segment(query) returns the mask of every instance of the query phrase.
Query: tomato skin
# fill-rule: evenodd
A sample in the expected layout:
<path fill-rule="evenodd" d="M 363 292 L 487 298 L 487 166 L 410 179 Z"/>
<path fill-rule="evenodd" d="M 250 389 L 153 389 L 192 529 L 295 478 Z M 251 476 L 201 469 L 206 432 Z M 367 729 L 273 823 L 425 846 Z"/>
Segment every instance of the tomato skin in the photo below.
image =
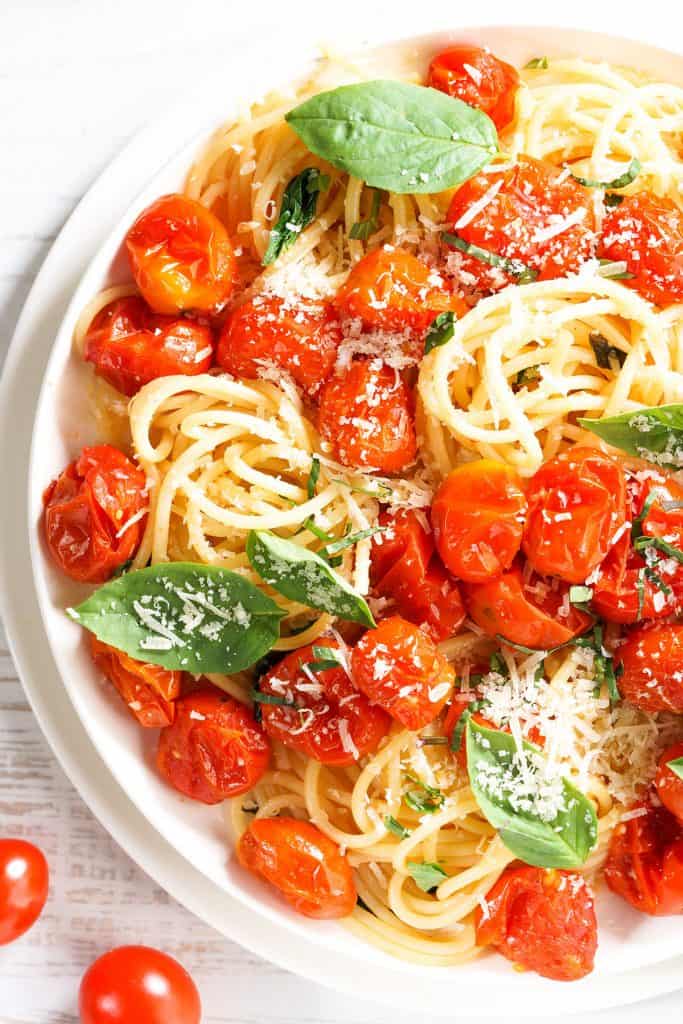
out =
<path fill-rule="evenodd" d="M 485 897 L 486 913 L 479 906 L 475 912 L 476 941 L 478 945 L 492 945 L 504 956 L 519 966 L 554 980 L 571 981 L 584 977 L 592 971 L 597 944 L 597 925 L 593 895 L 582 876 L 575 872 L 522 865 L 507 868 Z"/>
<path fill-rule="evenodd" d="M 148 507 L 145 474 L 119 450 L 109 445 L 84 447 L 79 457 L 67 466 L 60 476 L 49 485 L 43 496 L 43 528 L 48 549 L 53 560 L 66 575 L 81 582 L 99 583 L 109 579 L 114 570 L 133 557 L 143 536 L 146 516 L 124 529 L 126 523 Z"/>
<path fill-rule="evenodd" d="M 683 829 L 678 821 L 664 808 L 642 805 L 644 814 L 617 825 L 611 838 L 603 875 L 610 889 L 621 896 L 637 910 L 655 917 L 683 913 Z"/>
<path fill-rule="evenodd" d="M 177 960 L 158 950 L 144 946 L 122 946 L 110 950 L 92 963 L 83 976 L 79 991 L 79 1011 L 81 1024 L 201 1024 L 201 1002 L 196 986 L 187 972 Z"/>
<path fill-rule="evenodd" d="M 167 670 L 160 666 L 138 661 L 117 649 L 104 643 L 91 633 L 90 638 L 91 655 L 98 669 L 106 676 L 116 689 L 129 711 L 143 728 L 163 728 L 173 722 L 175 715 L 174 701 L 180 693 L 183 672 Z"/>
<path fill-rule="evenodd" d="M 371 700 L 381 706 L 407 729 L 417 731 L 434 720 L 451 696 L 455 680 L 454 670 L 427 635 L 412 624 L 396 615 L 382 620 L 376 629 L 367 631 L 354 648 L 351 661 L 354 682 Z"/>
<path fill-rule="evenodd" d="M 206 688 L 177 699 L 175 721 L 160 732 L 157 754 L 157 767 L 163 777 L 178 791 L 191 798 L 207 804 L 214 804 L 248 791 L 259 781 L 268 767 L 270 752 L 268 739 L 248 708 L 218 690 Z"/>
<path fill-rule="evenodd" d="M 668 763 L 683 757 L 683 741 L 666 749 L 660 756 L 654 782 L 659 799 L 666 809 L 683 825 L 683 780 L 669 767 Z"/>
<path fill-rule="evenodd" d="M 304 390 L 314 396 L 333 370 L 342 336 L 339 321 L 330 303 L 299 299 L 296 307 L 276 295 L 258 295 L 237 308 L 226 322 L 221 332 L 217 354 L 217 362 L 222 368 L 237 378 L 256 379 L 265 364 L 273 364 L 289 373 Z"/>
<path fill-rule="evenodd" d="M 349 916 L 355 908 L 357 895 L 350 865 L 335 843 L 310 822 L 284 817 L 255 819 L 243 834 L 237 846 L 237 858 L 245 868 L 262 877 L 277 889 L 298 913 L 314 919 L 335 919 Z"/>
<path fill-rule="evenodd" d="M 21 839 L 2 838 L 0 842 L 0 946 L 13 942 L 30 929 L 40 916 L 47 900 L 49 885 L 49 869 L 43 853 L 33 844 Z"/>
<path fill-rule="evenodd" d="M 126 245 L 133 275 L 143 297 L 156 313 L 170 314 L 189 309 L 204 313 L 216 313 L 223 307 L 233 291 L 235 276 L 235 259 L 228 233 L 219 219 L 200 203 L 179 194 L 170 194 L 157 199 L 140 214 L 126 236 Z"/>
<path fill-rule="evenodd" d="M 427 85 L 446 93 L 486 113 L 493 121 L 499 131 L 503 130 L 511 124 L 515 115 L 515 99 L 519 83 L 519 76 L 515 68 L 484 49 L 464 44 L 460 44 L 448 48 L 432 59 L 429 69 Z M 474 73 L 468 71 L 469 66 Z"/>
<path fill-rule="evenodd" d="M 683 624 L 659 624 L 641 627 L 632 631 L 616 652 L 616 660 L 624 670 L 617 682 L 623 698 L 636 707 L 646 712 L 669 711 L 683 714 Z"/>
<path fill-rule="evenodd" d="M 664 306 L 683 300 L 683 216 L 677 206 L 668 197 L 658 197 L 645 189 L 625 198 L 620 205 L 607 210 L 603 223 L 600 256 L 609 260 L 626 262 L 627 270 L 634 277 L 624 280 L 625 286 L 633 288 L 649 301 Z"/>
<path fill-rule="evenodd" d="M 546 462 L 531 479 L 527 491 L 529 510 L 522 546 L 527 558 L 538 573 L 557 576 L 570 583 L 582 583 L 595 567 L 601 563 L 609 551 L 613 536 L 626 522 L 626 479 L 621 463 L 591 447 L 577 447 Z"/>
<path fill-rule="evenodd" d="M 319 426 L 321 435 L 330 443 L 337 459 L 348 466 L 385 473 L 398 473 L 414 461 L 417 454 L 417 445 L 412 396 L 398 371 L 375 359 L 358 358 L 354 360 L 346 374 L 329 379 L 320 391 Z"/>
<path fill-rule="evenodd" d="M 95 372 L 121 393 L 131 397 L 143 386 L 156 378 L 175 374 L 194 375 L 206 372 L 211 365 L 213 356 L 213 333 L 209 327 L 190 319 L 153 313 L 140 297 L 132 296 L 113 301 L 101 310 L 90 324 L 84 340 L 84 358 L 95 365 Z"/>
<path fill-rule="evenodd" d="M 446 567 L 459 579 L 472 583 L 485 582 L 510 567 L 520 547 L 526 511 L 526 502 L 519 478 L 513 469 L 493 460 L 483 459 L 456 468 L 444 480 L 436 493 L 432 506 L 432 519 L 437 549 Z"/>

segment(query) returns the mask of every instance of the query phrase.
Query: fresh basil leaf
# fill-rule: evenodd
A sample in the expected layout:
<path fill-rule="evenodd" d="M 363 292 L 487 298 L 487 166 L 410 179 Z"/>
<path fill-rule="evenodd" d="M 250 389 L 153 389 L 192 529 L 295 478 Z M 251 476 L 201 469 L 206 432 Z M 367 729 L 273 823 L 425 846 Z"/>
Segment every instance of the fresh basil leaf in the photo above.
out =
<path fill-rule="evenodd" d="M 626 196 L 618 193 L 607 192 L 604 197 L 604 203 L 606 207 L 610 208 L 618 206 L 623 202 Z"/>
<path fill-rule="evenodd" d="M 447 311 L 440 314 L 434 319 L 429 328 L 425 337 L 424 354 L 426 355 L 433 349 L 444 345 L 451 340 L 454 334 L 455 323 L 457 318 L 455 313 L 451 311 Z"/>
<path fill-rule="evenodd" d="M 517 373 L 513 387 L 513 390 L 520 388 L 539 381 L 541 377 L 540 365 L 532 365 L 521 370 Z"/>
<path fill-rule="evenodd" d="M 252 530 L 248 535 L 246 553 L 253 568 L 264 581 L 289 599 L 350 621 L 354 621 L 370 627 L 376 625 L 366 601 L 316 553 L 267 531 Z"/>
<path fill-rule="evenodd" d="M 439 865 L 433 862 L 422 862 L 408 861 L 407 866 L 411 876 L 419 888 L 425 892 L 430 892 L 438 887 L 448 876 Z"/>
<path fill-rule="evenodd" d="M 386 532 L 389 528 L 381 526 L 375 526 L 348 535 L 340 539 L 331 541 L 325 545 L 325 556 L 334 555 L 357 543 L 362 540 L 373 536 L 378 533 Z"/>
<path fill-rule="evenodd" d="M 524 66 L 526 70 L 527 69 L 547 69 L 549 65 L 547 56 L 541 56 L 543 57 L 533 58 Z"/>
<path fill-rule="evenodd" d="M 611 345 L 603 335 L 597 332 L 591 332 L 589 335 L 589 340 L 595 355 L 598 367 L 615 371 L 623 366 L 627 357 L 627 353 Z"/>
<path fill-rule="evenodd" d="M 524 741 L 521 756 L 514 738 L 505 732 L 480 726 L 471 717 L 466 726 L 468 771 L 471 787 L 480 809 L 511 852 L 525 863 L 545 868 L 576 868 L 584 863 L 597 841 L 597 818 L 592 804 L 566 777 L 543 783 L 544 794 L 535 788 L 536 780 L 541 782 L 544 760 L 537 748 Z"/>
<path fill-rule="evenodd" d="M 344 668 L 344 663 L 339 651 L 335 648 L 324 646 L 313 645 L 312 652 L 315 660 L 306 663 L 308 668 L 314 672 L 318 672 L 338 668 Z"/>
<path fill-rule="evenodd" d="M 683 779 L 683 757 L 680 757 L 668 762 L 667 763 L 667 767 L 673 771 L 682 781 Z"/>
<path fill-rule="evenodd" d="M 329 188 L 329 176 L 322 174 L 318 168 L 310 166 L 289 181 L 283 195 L 278 219 L 271 231 L 267 249 L 262 262 L 264 266 L 272 264 L 284 251 L 292 246 L 301 232 L 315 217 L 319 193 Z"/>
<path fill-rule="evenodd" d="M 489 665 L 490 671 L 498 674 L 502 676 L 508 676 L 508 670 L 507 664 L 502 654 L 496 651 L 491 654 L 489 660 Z M 497 634 L 496 638 L 507 645 L 512 647 L 525 653 L 537 653 L 530 648 L 526 648 L 518 644 L 513 644 L 505 639 L 501 634 Z"/>
<path fill-rule="evenodd" d="M 638 552 L 643 552 L 649 549 L 653 549 L 662 553 L 668 558 L 671 558 L 683 564 L 683 550 L 657 536 L 643 535 L 636 540 L 634 544 L 634 549 Z"/>
<path fill-rule="evenodd" d="M 295 701 L 281 695 L 264 693 L 257 688 L 253 688 L 250 692 L 250 696 L 254 703 L 259 704 L 266 704 L 276 706 L 295 707 Z"/>
<path fill-rule="evenodd" d="M 663 467 L 678 469 L 683 468 L 683 403 L 647 408 L 601 419 L 580 418 L 578 422 L 585 429 L 589 430 L 614 447 Z"/>
<path fill-rule="evenodd" d="M 431 787 L 425 787 L 425 790 L 418 789 L 406 791 L 403 795 L 403 800 L 407 806 L 418 813 L 434 813 L 442 807 L 445 798 L 439 790 L 431 790 Z"/>
<path fill-rule="evenodd" d="M 321 465 L 318 457 L 313 455 L 311 467 L 307 481 L 307 496 L 310 501 L 315 495 L 316 486 L 319 478 Z"/>
<path fill-rule="evenodd" d="M 494 124 L 486 114 L 435 89 L 396 81 L 377 80 L 345 86 L 315 95 L 288 113 L 285 119 L 313 153 L 371 186 L 397 193 L 437 193 L 461 183 L 471 177 L 491 160 L 497 151 L 497 134 Z"/>
<path fill-rule="evenodd" d="M 221 568 L 193 563 L 174 562 L 160 564 L 128 573 L 103 585 L 75 609 L 68 611 L 72 618 L 95 634 L 99 639 L 138 660 L 159 665 L 172 670 L 186 670 L 193 673 L 234 673 L 252 666 L 271 649 L 280 634 L 280 620 L 287 614 L 256 586 L 240 575 Z"/>
<path fill-rule="evenodd" d="M 636 179 L 642 169 L 640 161 L 634 157 L 625 171 L 620 175 L 609 181 L 603 181 L 581 177 L 572 173 L 571 177 L 584 187 L 606 189 L 618 189 L 626 187 Z"/>
<path fill-rule="evenodd" d="M 387 829 L 392 833 L 402 839 L 406 839 L 412 834 L 411 830 L 406 828 L 402 825 L 392 816 L 389 815 L 385 817 L 384 822 Z"/>
<path fill-rule="evenodd" d="M 373 194 L 370 215 L 368 219 L 354 223 L 349 233 L 349 237 L 354 240 L 361 240 L 365 241 L 379 229 L 379 214 L 381 202 L 381 190 L 377 189 L 373 189 Z"/>
<path fill-rule="evenodd" d="M 456 724 L 451 736 L 450 749 L 455 752 L 460 749 L 464 732 L 467 724 L 472 714 L 488 706 L 489 701 L 483 700 L 473 700 L 467 706 L 462 713 Z"/>
<path fill-rule="evenodd" d="M 518 284 L 528 283 L 534 281 L 538 278 L 538 271 L 528 266 L 519 260 L 506 258 L 467 241 L 458 235 L 451 232 L 442 232 L 441 237 L 448 244 L 467 254 L 489 265 L 500 269 L 514 277 Z"/>

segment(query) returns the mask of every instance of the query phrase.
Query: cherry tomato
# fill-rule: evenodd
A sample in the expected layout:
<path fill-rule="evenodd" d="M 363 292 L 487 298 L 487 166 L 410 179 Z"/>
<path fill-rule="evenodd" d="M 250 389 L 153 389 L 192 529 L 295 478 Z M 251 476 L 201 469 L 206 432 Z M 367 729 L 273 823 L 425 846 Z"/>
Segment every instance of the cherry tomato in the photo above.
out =
<path fill-rule="evenodd" d="M 450 698 L 455 680 L 453 668 L 439 652 L 432 640 L 414 625 L 396 615 L 383 620 L 376 628 L 365 633 L 353 650 L 351 663 L 354 682 L 371 700 L 381 706 L 407 729 L 417 731 L 433 721 Z"/>
<path fill-rule="evenodd" d="M 524 526 L 526 503 L 519 478 L 513 469 L 494 460 L 482 459 L 462 466 L 452 471 L 441 484 L 435 496 L 432 507 L 432 519 L 437 549 L 447 568 L 459 579 L 476 583 L 488 580 L 510 567 L 520 547 Z"/>
<path fill-rule="evenodd" d="M 500 953 L 518 966 L 554 980 L 567 981 L 577 980 L 592 972 L 597 944 L 597 925 L 593 894 L 582 876 L 575 872 L 522 865 L 507 867 L 485 898 L 485 908 L 477 908 L 475 915 L 476 941 L 478 945 L 491 945 Z"/>
<path fill-rule="evenodd" d="M 452 199 L 446 220 L 463 240 L 504 258 L 514 260 L 535 271 L 542 280 L 566 276 L 578 270 L 581 264 L 593 256 L 595 246 L 593 201 L 589 191 L 551 164 L 522 155 L 515 166 L 501 172 L 476 175 L 459 188 Z M 479 290 L 495 291 L 516 280 L 515 276 L 465 253 L 461 253 L 457 263 L 465 274 L 464 281 L 473 281 Z M 472 220 L 458 224 L 475 204 L 486 196 L 491 198 Z M 560 231 L 561 222 L 571 216 L 582 218 Z"/>
<path fill-rule="evenodd" d="M 661 802 L 674 817 L 683 825 L 683 778 L 669 767 L 669 763 L 683 758 L 683 741 L 670 747 L 663 752 L 659 759 L 655 780 L 657 794 Z"/>
<path fill-rule="evenodd" d="M 551 581 L 532 576 L 526 582 L 519 566 L 514 564 L 511 569 L 491 581 L 480 584 L 466 584 L 463 589 L 466 606 L 472 619 L 489 635 L 503 637 L 509 641 L 535 649 L 546 650 L 564 643 L 584 632 L 593 621 L 591 616 L 569 603 L 568 587 L 556 580 Z"/>
<path fill-rule="evenodd" d="M 454 694 L 452 701 L 446 712 L 444 720 L 444 732 L 449 742 L 449 749 L 452 749 L 452 741 L 453 733 L 470 703 L 478 698 L 472 691 L 466 692 L 461 691 Z M 463 771 L 467 771 L 467 756 L 465 730 L 463 728 L 458 747 L 454 752 L 455 758 Z M 475 723 L 485 728 L 496 729 L 496 725 L 479 712 L 473 712 L 470 716 Z"/>
<path fill-rule="evenodd" d="M 435 270 L 405 250 L 380 248 L 369 253 L 354 265 L 346 281 L 337 292 L 335 303 L 342 317 L 361 318 L 366 325 L 392 331 L 410 329 L 423 334 L 439 313 L 452 311 L 460 315 L 466 311 L 465 303 L 451 292 L 450 288 Z"/>
<path fill-rule="evenodd" d="M 174 701 L 179 696 L 183 672 L 167 670 L 157 665 L 142 662 L 132 658 L 123 652 L 100 641 L 95 635 L 90 634 L 91 656 L 99 670 L 111 681 L 131 713 L 144 728 L 162 728 L 171 724 L 175 715 Z"/>
<path fill-rule="evenodd" d="M 633 705 L 647 712 L 668 711 L 683 713 L 683 624 L 659 624 L 637 628 L 631 632 L 617 651 L 616 660 L 624 670 L 618 681 L 619 689 L 623 697 Z"/>
<path fill-rule="evenodd" d="M 171 194 L 158 199 L 142 212 L 129 231 L 126 240 L 128 255 L 136 283 L 144 298 L 156 313 L 170 314 L 189 309 L 205 313 L 217 313 L 231 296 L 235 280 L 235 257 L 226 229 L 217 217 L 200 203 L 179 194 Z"/>
<path fill-rule="evenodd" d="M 123 946 L 111 950 L 93 962 L 82 978 L 79 993 L 79 1010 L 81 1024 L 201 1024 L 201 1004 L 198 991 L 190 976 L 177 960 L 158 950 L 144 946 Z"/>
<path fill-rule="evenodd" d="M 611 837 L 604 873 L 608 886 L 641 912 L 657 916 L 683 913 L 683 827 L 666 809 L 643 805 L 640 809 L 643 813 L 617 825 Z"/>
<path fill-rule="evenodd" d="M 52 558 L 65 574 L 76 580 L 93 583 L 106 581 L 116 569 L 133 557 L 143 536 L 148 505 L 145 474 L 119 450 L 108 444 L 92 447 L 85 447 L 78 458 L 68 465 L 59 477 L 49 485 L 43 496 L 43 525 L 46 542 Z"/>
<path fill-rule="evenodd" d="M 0 946 L 13 942 L 31 928 L 42 912 L 48 896 L 49 874 L 47 862 L 42 852 L 31 843 L 20 839 L 0 839 Z"/>
<path fill-rule="evenodd" d="M 295 304 L 274 295 L 259 295 L 237 308 L 227 321 L 221 333 L 216 360 L 222 368 L 237 378 L 256 379 L 265 368 L 274 366 L 289 373 L 300 386 L 314 396 L 333 370 L 341 337 L 339 321 L 331 305 L 327 303 L 298 299 Z"/>
<path fill-rule="evenodd" d="M 603 223 L 600 256 L 615 262 L 625 261 L 628 273 L 634 276 L 623 281 L 626 286 L 634 288 L 646 299 L 662 307 L 683 300 L 683 214 L 671 199 L 643 190 L 624 198 L 620 205 L 607 210 Z"/>
<path fill-rule="evenodd" d="M 487 114 L 500 132 L 511 124 L 515 115 L 515 99 L 519 83 L 519 76 L 515 68 L 501 60 L 485 49 L 464 44 L 460 44 L 448 48 L 433 59 L 430 65 L 427 85 L 455 97 Z"/>
<path fill-rule="evenodd" d="M 323 386 L 320 397 L 319 426 L 321 435 L 330 443 L 337 459 L 348 466 L 386 473 L 398 473 L 416 459 L 417 446 L 412 397 L 399 372 L 376 359 L 357 358 L 345 374 L 333 377 Z"/>
<path fill-rule="evenodd" d="M 605 557 L 610 548 L 614 537 L 626 522 L 626 479 L 621 463 L 591 447 L 577 447 L 546 462 L 531 479 L 527 491 L 529 510 L 522 546 L 527 558 L 538 573 L 557 576 L 568 582 L 580 584 Z"/>
<path fill-rule="evenodd" d="M 194 375 L 206 372 L 211 365 L 213 354 L 213 336 L 210 328 L 191 319 L 154 314 L 141 298 L 131 296 L 116 300 L 102 309 L 93 320 L 85 337 L 84 359 L 94 364 L 96 373 L 124 395 L 132 396 L 144 385 L 157 378 L 175 374 Z"/>
<path fill-rule="evenodd" d="M 357 894 L 350 865 L 335 843 L 310 822 L 284 817 L 255 819 L 242 836 L 237 847 L 237 858 L 245 868 L 262 877 L 277 889 L 298 913 L 314 919 L 333 919 L 345 917 L 351 914 L 356 904 Z"/>
<path fill-rule="evenodd" d="M 206 688 L 177 699 L 175 721 L 160 732 L 156 767 L 172 786 L 188 797 L 210 805 L 249 791 L 260 779 L 268 767 L 270 752 L 268 739 L 248 708 L 218 690 Z"/>

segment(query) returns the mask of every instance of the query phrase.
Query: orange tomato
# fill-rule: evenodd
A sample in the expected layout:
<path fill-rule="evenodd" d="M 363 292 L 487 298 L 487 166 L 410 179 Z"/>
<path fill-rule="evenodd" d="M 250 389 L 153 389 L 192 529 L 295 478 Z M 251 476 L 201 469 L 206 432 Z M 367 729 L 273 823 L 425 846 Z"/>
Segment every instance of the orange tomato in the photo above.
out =
<path fill-rule="evenodd" d="M 666 749 L 660 756 L 654 781 L 659 799 L 666 809 L 683 825 L 683 779 L 669 767 L 669 762 L 683 758 L 683 741 Z"/>
<path fill-rule="evenodd" d="M 503 130 L 511 124 L 515 115 L 515 99 L 519 84 L 519 76 L 515 68 L 496 57 L 486 49 L 464 44 L 460 44 L 448 48 L 432 59 L 429 69 L 427 85 L 455 97 L 487 114 L 493 121 L 499 131 Z"/>
<path fill-rule="evenodd" d="M 669 711 L 683 713 L 683 624 L 658 624 L 637 628 L 631 632 L 616 652 L 616 662 L 622 666 L 623 672 L 618 681 L 618 686 L 623 698 L 636 707 L 647 712 Z"/>
<path fill-rule="evenodd" d="M 631 278 L 623 281 L 626 286 L 635 289 L 646 299 L 662 307 L 683 300 L 683 214 L 670 198 L 657 196 L 645 189 L 625 198 L 619 205 L 607 210 L 603 221 L 600 256 L 611 261 L 624 261 Z"/>
<path fill-rule="evenodd" d="M 115 687 L 129 711 L 144 728 L 162 728 L 172 723 L 175 715 L 175 699 L 179 696 L 183 672 L 168 670 L 156 665 L 135 660 L 119 650 L 100 641 L 95 635 L 90 634 L 91 655 L 97 667 Z"/>
<path fill-rule="evenodd" d="M 604 870 L 605 880 L 610 888 L 641 912 L 657 916 L 683 913 L 683 827 L 666 809 L 643 804 L 641 809 L 644 813 L 616 826 L 611 838 Z"/>

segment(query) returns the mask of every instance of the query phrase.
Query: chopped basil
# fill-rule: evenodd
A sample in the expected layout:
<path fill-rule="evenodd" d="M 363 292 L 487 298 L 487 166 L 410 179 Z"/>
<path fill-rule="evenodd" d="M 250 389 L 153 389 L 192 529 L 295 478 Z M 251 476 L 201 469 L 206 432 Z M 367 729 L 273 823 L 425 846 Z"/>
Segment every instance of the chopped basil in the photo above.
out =
<path fill-rule="evenodd" d="M 370 215 L 368 219 L 354 223 L 349 233 L 349 237 L 354 240 L 361 240 L 365 241 L 379 229 L 379 214 L 381 202 L 381 190 L 377 189 L 373 189 L 373 194 Z"/>
<path fill-rule="evenodd" d="M 488 706 L 489 701 L 483 700 L 474 700 L 469 703 L 460 716 L 451 735 L 450 748 L 454 752 L 460 749 L 464 732 L 467 724 L 472 714 Z"/>
<path fill-rule="evenodd" d="M 642 535 L 634 543 L 634 549 L 640 553 L 649 549 L 653 549 L 683 564 L 683 550 L 657 536 Z"/>
<path fill-rule="evenodd" d="M 331 541 L 325 545 L 325 555 L 334 555 L 357 543 L 362 540 L 373 536 L 378 533 L 386 532 L 389 527 L 381 526 L 375 526 L 348 535 L 340 539 Z"/>
<path fill-rule="evenodd" d="M 392 816 L 389 815 L 385 817 L 384 822 L 387 829 L 392 833 L 402 839 L 406 839 L 413 833 L 402 825 Z"/>
<path fill-rule="evenodd" d="M 495 638 L 501 643 L 521 653 L 530 654 L 538 653 L 540 649 L 535 649 L 515 642 L 510 640 L 501 634 L 496 634 Z M 492 664 L 495 658 L 503 667 L 501 674 L 507 674 L 507 669 L 504 660 L 500 654 L 495 653 L 491 655 L 490 661 L 493 672 L 499 669 L 494 669 Z"/>
<path fill-rule="evenodd" d="M 339 651 L 335 648 L 323 646 L 314 645 L 312 651 L 315 660 L 306 663 L 308 668 L 314 672 L 324 671 L 329 669 L 340 668 L 344 668 L 344 663 Z"/>
<path fill-rule="evenodd" d="M 534 365 L 520 370 L 517 374 L 513 386 L 513 390 L 520 388 L 539 381 L 541 377 L 541 370 L 539 365 Z"/>
<path fill-rule="evenodd" d="M 606 259 L 599 259 L 600 266 L 598 272 L 599 276 L 612 280 L 629 280 L 635 278 L 634 274 L 625 269 L 625 261 L 614 261 Z"/>
<path fill-rule="evenodd" d="M 438 887 L 448 876 L 439 865 L 433 862 L 422 862 L 408 861 L 407 866 L 411 876 L 419 888 L 425 892 L 430 892 Z"/>
<path fill-rule="evenodd" d="M 659 466 L 675 469 L 683 469 L 683 403 L 647 408 L 601 419 L 580 418 L 578 422 L 584 428 L 592 432 L 611 445 L 632 455 L 640 457 Z"/>
<path fill-rule="evenodd" d="M 634 181 L 641 171 L 641 165 L 639 159 L 633 158 L 627 168 L 623 173 L 612 180 L 608 181 L 603 181 L 581 177 L 572 173 L 572 178 L 585 187 L 591 188 L 610 189 L 618 189 L 626 187 Z"/>
<path fill-rule="evenodd" d="M 331 482 L 346 487 L 354 493 L 361 493 L 375 498 L 380 501 L 386 501 L 393 495 L 393 491 L 392 487 L 386 484 L 377 482 L 376 489 L 368 488 L 351 484 L 340 478 L 333 478 Z"/>
<path fill-rule="evenodd" d="M 490 671 L 498 674 L 502 676 L 508 676 L 508 669 L 507 664 L 503 656 L 500 652 L 494 652 L 490 655 L 489 662 Z M 521 649 L 519 645 L 515 645 L 517 649 Z M 529 653 L 535 653 L 528 649 L 527 649 Z M 503 639 L 500 635 L 498 639 Z"/>
<path fill-rule="evenodd" d="M 518 284 L 528 283 L 536 280 L 538 276 L 538 271 L 529 267 L 517 259 L 511 259 L 504 257 L 466 241 L 458 235 L 451 232 L 442 232 L 441 237 L 446 243 L 471 256 L 489 265 L 500 269 L 514 277 Z"/>
<path fill-rule="evenodd" d="M 419 787 L 408 791 L 403 794 L 403 799 L 407 806 L 419 813 L 433 813 L 439 809 L 443 805 L 445 798 L 442 792 L 437 788 L 428 785 L 416 775 L 411 772 L 406 772 L 407 777 Z"/>
<path fill-rule="evenodd" d="M 595 355 L 598 367 L 611 370 L 615 372 L 624 365 L 627 355 L 628 354 L 612 345 L 608 341 L 603 335 L 597 332 L 591 332 L 589 335 L 589 340 Z"/>
<path fill-rule="evenodd" d="M 319 478 L 321 465 L 318 456 L 313 456 L 310 470 L 306 486 L 308 499 L 311 500 L 315 495 L 316 486 Z"/>
<path fill-rule="evenodd" d="M 527 69 L 547 69 L 549 65 L 547 56 L 541 56 L 543 57 L 533 58 L 524 66 L 526 70 Z"/>
<path fill-rule="evenodd" d="M 428 737 L 420 738 L 418 742 L 418 746 L 434 746 L 447 745 L 448 743 L 447 737 L 443 736 L 430 736 Z"/>
<path fill-rule="evenodd" d="M 603 626 L 596 621 L 593 626 L 591 631 L 573 640 L 576 646 L 592 650 L 594 655 L 593 670 L 596 684 L 594 692 L 599 692 L 604 682 L 607 686 L 610 701 L 613 705 L 621 701 L 621 695 L 618 689 L 613 659 L 605 649 L 603 643 Z"/>
<path fill-rule="evenodd" d="M 668 762 L 667 763 L 667 767 L 673 771 L 682 781 L 683 779 L 683 757 L 680 757 Z"/>
<path fill-rule="evenodd" d="M 667 496 L 667 492 L 658 487 L 653 487 L 648 493 L 646 497 L 641 510 L 637 517 L 634 518 L 631 530 L 631 537 L 634 542 L 642 536 L 642 526 L 650 511 L 655 501 Z"/>
<path fill-rule="evenodd" d="M 283 194 L 279 217 L 270 233 L 268 246 L 262 262 L 264 266 L 272 264 L 283 252 L 294 244 L 302 230 L 315 218 L 319 193 L 326 190 L 329 186 L 330 180 L 328 175 L 322 174 L 318 168 L 310 166 L 290 180 Z"/>
<path fill-rule="evenodd" d="M 276 706 L 296 707 L 295 700 L 280 695 L 264 693 L 257 688 L 252 688 L 250 692 L 250 696 L 254 703 L 259 704 L 266 704 Z"/>
<path fill-rule="evenodd" d="M 428 354 L 432 349 L 443 346 L 453 338 L 456 319 L 456 314 L 451 311 L 446 311 L 438 315 L 432 322 L 425 337 L 424 354 Z"/>
<path fill-rule="evenodd" d="M 607 192 L 604 197 L 604 203 L 606 207 L 611 208 L 621 205 L 626 197 L 620 193 Z"/>

